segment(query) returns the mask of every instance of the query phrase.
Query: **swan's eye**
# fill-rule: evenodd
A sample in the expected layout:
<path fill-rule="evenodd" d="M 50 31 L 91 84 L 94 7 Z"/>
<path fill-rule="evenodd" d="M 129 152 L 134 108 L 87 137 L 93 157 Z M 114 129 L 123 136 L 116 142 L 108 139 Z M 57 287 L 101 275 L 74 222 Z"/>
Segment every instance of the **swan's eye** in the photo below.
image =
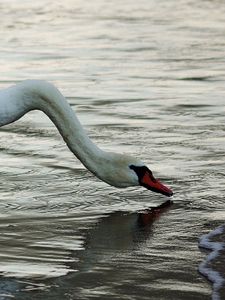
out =
<path fill-rule="evenodd" d="M 141 180 L 145 175 L 147 172 L 153 179 L 154 180 L 155 180 L 152 174 L 152 171 L 145 166 L 140 166 L 130 165 L 129 168 L 133 170 L 134 170 L 137 175 L 139 179 L 140 182 Z"/>

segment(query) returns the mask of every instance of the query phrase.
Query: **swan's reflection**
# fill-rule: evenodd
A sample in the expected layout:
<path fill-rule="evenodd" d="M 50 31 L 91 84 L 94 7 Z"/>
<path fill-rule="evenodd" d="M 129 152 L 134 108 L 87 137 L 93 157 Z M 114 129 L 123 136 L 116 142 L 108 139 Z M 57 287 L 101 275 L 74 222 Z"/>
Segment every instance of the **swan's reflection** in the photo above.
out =
<path fill-rule="evenodd" d="M 106 267 L 107 263 L 110 267 L 110 260 L 113 260 L 121 255 L 126 255 L 132 251 L 139 248 L 142 244 L 144 242 L 149 239 L 154 232 L 153 225 L 157 219 L 171 207 L 172 201 L 169 200 L 156 207 L 152 207 L 135 213 L 125 212 L 115 212 L 100 219 L 95 226 L 90 229 L 86 235 L 84 248 L 86 250 L 76 253 L 79 257 L 79 263 L 78 270 L 81 271 L 93 270 L 97 268 Z"/>
<path fill-rule="evenodd" d="M 152 207 L 143 211 L 134 213 L 126 212 L 117 212 L 107 215 L 101 219 L 86 232 L 86 228 L 83 233 L 85 237 L 85 246 L 83 251 L 75 251 L 71 253 L 71 257 L 74 258 L 74 264 L 68 263 L 68 270 L 77 270 L 77 272 L 70 272 L 65 276 L 53 279 L 36 281 L 27 279 L 26 281 L 9 278 L 1 278 L 0 291 L 0 300 L 6 300 L 10 297 L 20 300 L 37 299 L 53 299 L 57 300 L 64 299 L 87 299 L 95 288 L 103 285 L 107 289 L 112 287 L 111 282 L 117 282 L 119 278 L 127 280 L 126 275 L 129 270 L 140 270 L 140 279 L 142 275 L 138 259 L 136 262 L 135 252 L 144 242 L 149 240 L 154 232 L 153 224 L 171 207 L 172 201 L 167 201 L 158 207 Z M 38 297 L 35 296 L 36 290 L 38 290 Z"/>
<path fill-rule="evenodd" d="M 110 289 L 112 295 L 112 299 L 119 299 L 120 291 L 116 295 L 117 290 L 113 285 L 124 283 L 124 286 L 120 288 L 125 290 L 121 292 L 126 294 L 126 284 L 131 288 L 132 284 L 129 280 L 128 274 L 136 274 L 140 281 L 145 280 L 145 273 L 141 267 L 144 262 L 145 267 L 152 265 L 149 261 L 149 256 L 143 257 L 141 253 L 139 256 L 139 249 L 151 238 L 154 233 L 154 229 L 153 225 L 165 212 L 171 208 L 172 202 L 168 201 L 159 206 L 150 208 L 136 213 L 124 212 L 115 212 L 100 219 L 85 235 L 85 246 L 83 251 L 77 251 L 72 254 L 79 261 L 70 266 L 71 269 L 77 269 L 76 273 L 70 273 L 66 276 L 57 279 L 54 283 L 59 288 L 51 290 L 51 294 L 56 296 L 56 300 L 58 295 L 57 290 L 70 292 L 70 299 L 86 299 L 97 292 L 99 288 L 107 294 Z"/>
<path fill-rule="evenodd" d="M 167 200 L 167 201 L 156 207 L 152 207 L 148 209 L 138 212 L 137 215 L 138 216 L 137 220 L 139 228 L 146 228 L 146 229 L 150 226 L 159 218 L 160 218 L 161 214 L 165 212 L 170 209 L 173 203 L 171 200 Z"/>

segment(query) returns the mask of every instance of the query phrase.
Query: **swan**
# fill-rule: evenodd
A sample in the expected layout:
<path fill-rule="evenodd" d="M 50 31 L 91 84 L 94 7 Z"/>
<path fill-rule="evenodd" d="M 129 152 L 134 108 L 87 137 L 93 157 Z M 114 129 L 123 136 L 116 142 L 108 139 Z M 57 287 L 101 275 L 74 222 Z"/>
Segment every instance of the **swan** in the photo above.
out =
<path fill-rule="evenodd" d="M 60 91 L 52 84 L 46 81 L 38 80 L 26 80 L 14 85 L 0 91 L 0 127 L 11 123 L 19 119 L 28 112 L 34 110 L 41 110 L 46 114 L 55 125 L 70 150 L 83 164 L 86 168 L 101 180 L 115 187 L 122 188 L 140 185 L 155 192 L 168 196 L 172 196 L 172 190 L 164 185 L 157 179 L 155 179 L 150 169 L 145 164 L 133 157 L 126 155 L 103 151 L 95 144 L 89 138 L 74 112 Z"/>

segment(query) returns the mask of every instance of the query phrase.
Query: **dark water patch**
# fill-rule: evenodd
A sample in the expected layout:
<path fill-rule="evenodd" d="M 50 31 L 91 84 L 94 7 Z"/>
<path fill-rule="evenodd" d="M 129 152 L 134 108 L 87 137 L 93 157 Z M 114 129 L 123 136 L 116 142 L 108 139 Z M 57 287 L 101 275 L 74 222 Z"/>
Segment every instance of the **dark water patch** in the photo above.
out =
<path fill-rule="evenodd" d="M 158 49 L 155 47 L 133 47 L 131 48 L 124 49 L 120 49 L 120 51 L 129 52 L 133 53 L 132 52 L 136 53 L 143 52 L 155 51 Z"/>
<path fill-rule="evenodd" d="M 54 155 L 48 154 L 50 155 L 40 155 L 38 152 L 38 154 L 33 151 L 21 151 L 10 148 L 11 147 L 7 148 L 0 147 L 0 151 L 3 153 L 16 157 L 24 157 L 29 158 L 27 157 L 33 158 L 38 157 L 36 158 L 41 158 L 41 157 L 45 159 L 48 158 L 54 158 Z"/>
<path fill-rule="evenodd" d="M 39 136 L 49 138 L 55 136 L 49 131 L 43 130 L 39 128 L 35 128 L 34 126 L 29 123 L 22 123 L 24 124 L 20 124 L 20 126 L 14 124 L 12 125 L 5 126 L 0 128 L 0 132 L 4 132 L 13 133 L 23 136 L 24 135 L 25 137 L 29 136 L 33 137 L 34 136 Z"/>
<path fill-rule="evenodd" d="M 219 80 L 216 77 L 212 76 L 194 76 L 190 77 L 183 77 L 176 80 L 187 81 L 202 81 L 204 82 L 215 81 Z"/>
<path fill-rule="evenodd" d="M 189 109 L 190 107 L 190 109 L 194 108 L 195 110 L 195 108 L 198 109 L 207 108 L 214 107 L 214 105 L 212 104 L 207 104 L 201 103 L 203 104 L 192 103 L 190 104 L 187 103 L 183 104 L 179 104 L 172 107 L 179 110 L 180 109 L 186 108 Z"/>

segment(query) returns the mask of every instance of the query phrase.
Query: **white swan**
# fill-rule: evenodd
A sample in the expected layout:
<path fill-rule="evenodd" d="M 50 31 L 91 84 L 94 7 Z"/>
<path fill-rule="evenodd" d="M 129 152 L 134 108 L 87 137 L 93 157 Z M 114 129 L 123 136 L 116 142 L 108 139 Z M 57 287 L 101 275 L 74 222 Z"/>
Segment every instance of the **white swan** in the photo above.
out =
<path fill-rule="evenodd" d="M 88 169 L 99 178 L 109 184 L 116 187 L 125 187 L 141 185 L 155 192 L 158 192 L 167 196 L 172 196 L 173 192 L 153 177 L 152 172 L 140 161 L 130 156 L 103 151 L 99 148 L 90 140 L 69 104 L 56 87 L 46 81 L 32 80 L 27 80 L 16 85 L 0 91 L 0 126 L 6 125 L 15 121 L 31 110 L 41 110 L 50 118 L 57 128 L 69 148 L 74 154 L 83 164 Z"/>

